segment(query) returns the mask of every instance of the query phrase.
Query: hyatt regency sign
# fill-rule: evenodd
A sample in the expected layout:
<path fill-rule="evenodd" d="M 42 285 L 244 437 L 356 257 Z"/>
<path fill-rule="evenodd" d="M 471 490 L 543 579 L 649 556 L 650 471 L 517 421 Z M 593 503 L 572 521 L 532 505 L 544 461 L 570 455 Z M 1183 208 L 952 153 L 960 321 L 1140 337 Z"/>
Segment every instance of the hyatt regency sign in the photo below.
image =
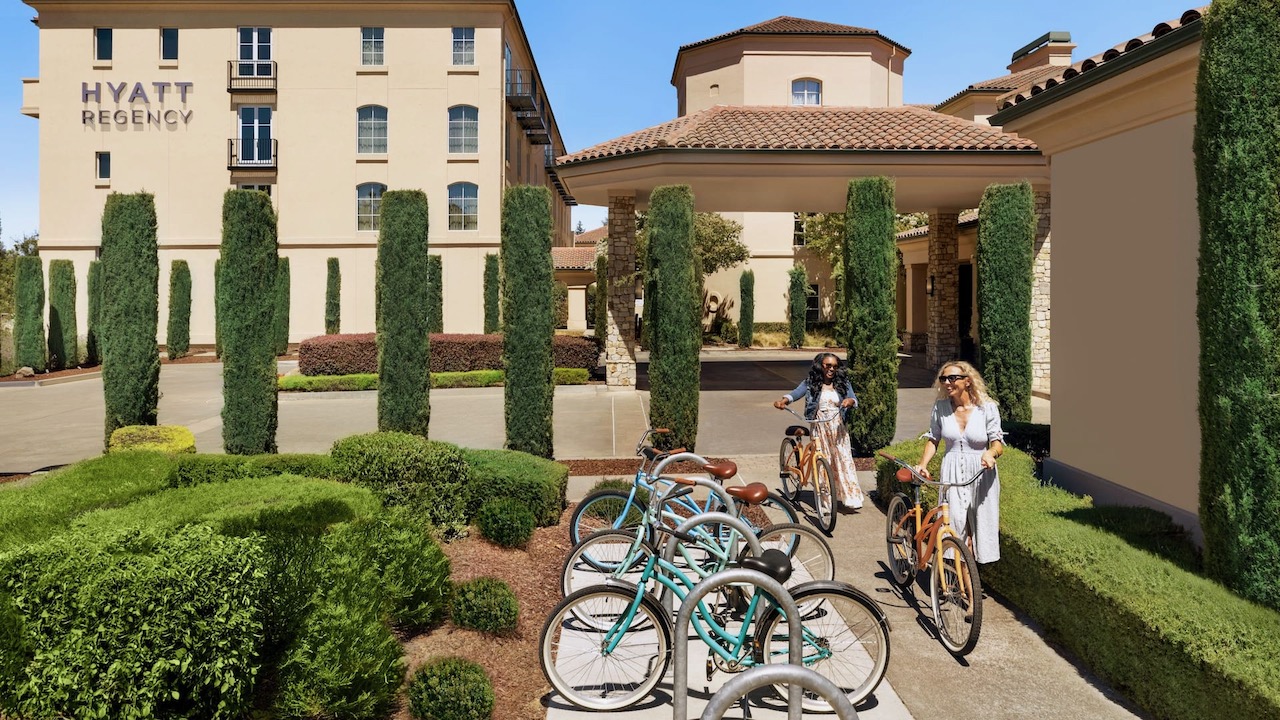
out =
<path fill-rule="evenodd" d="M 193 86 L 192 82 L 176 82 L 128 83 L 96 82 L 91 84 L 82 81 L 82 103 L 97 102 L 99 110 L 82 109 L 82 124 L 90 126 L 125 125 L 148 126 L 173 126 L 189 124 L 193 111 L 185 108 L 187 97 Z M 166 95 L 170 102 L 180 103 L 184 108 L 165 108 Z M 115 110 L 101 108 L 104 100 L 115 102 Z M 120 107 L 121 103 L 128 103 L 128 109 Z M 146 107 L 137 107 L 137 102 Z"/>

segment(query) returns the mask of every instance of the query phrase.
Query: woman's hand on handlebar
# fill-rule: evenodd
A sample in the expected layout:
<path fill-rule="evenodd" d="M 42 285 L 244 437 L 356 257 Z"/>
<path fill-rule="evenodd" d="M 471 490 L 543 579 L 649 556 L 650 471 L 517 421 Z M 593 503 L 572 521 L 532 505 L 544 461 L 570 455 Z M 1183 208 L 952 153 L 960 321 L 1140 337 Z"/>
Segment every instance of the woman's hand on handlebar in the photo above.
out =
<path fill-rule="evenodd" d="M 850 408 L 856 406 L 856 399 L 851 397 L 845 399 L 841 401 L 841 408 Z"/>
<path fill-rule="evenodd" d="M 917 465 L 912 468 L 914 472 L 918 474 L 927 479 L 932 479 L 931 475 L 925 465 Z"/>
<path fill-rule="evenodd" d="M 983 453 L 980 460 L 981 466 L 985 469 L 992 469 L 996 467 L 996 456 L 992 450 L 988 450 Z"/>
<path fill-rule="evenodd" d="M 777 409 L 782 410 L 786 408 L 789 403 L 789 398 L 784 397 L 774 401 L 773 406 Z"/>

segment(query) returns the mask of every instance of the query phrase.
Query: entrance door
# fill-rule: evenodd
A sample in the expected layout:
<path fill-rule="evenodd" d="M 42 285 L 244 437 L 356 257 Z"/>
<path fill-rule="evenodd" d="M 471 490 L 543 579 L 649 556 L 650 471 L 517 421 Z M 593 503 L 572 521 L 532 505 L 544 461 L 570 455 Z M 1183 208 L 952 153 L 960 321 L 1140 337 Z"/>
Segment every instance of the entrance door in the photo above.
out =
<path fill-rule="evenodd" d="M 242 106 L 239 110 L 240 136 L 239 160 L 241 165 L 272 165 L 272 135 L 271 131 L 272 111 L 270 107 L 262 106 Z"/>
<path fill-rule="evenodd" d="M 272 62 L 271 39 L 272 27 L 240 27 L 238 31 L 239 39 L 238 68 L 237 72 L 240 77 L 272 77 Z"/>
<path fill-rule="evenodd" d="M 958 268 L 958 329 L 960 341 L 960 351 L 961 359 L 970 362 L 976 362 L 976 348 L 972 336 L 974 311 L 973 304 L 974 277 L 972 264 L 961 264 Z"/>

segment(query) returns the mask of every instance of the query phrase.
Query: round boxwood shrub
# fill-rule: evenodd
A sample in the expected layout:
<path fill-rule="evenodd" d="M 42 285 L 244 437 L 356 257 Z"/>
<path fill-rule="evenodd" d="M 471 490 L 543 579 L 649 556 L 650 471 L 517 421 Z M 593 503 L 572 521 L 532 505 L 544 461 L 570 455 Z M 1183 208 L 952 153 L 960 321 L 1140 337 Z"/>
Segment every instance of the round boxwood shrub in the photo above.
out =
<path fill-rule="evenodd" d="M 531 536 L 536 523 L 532 513 L 524 503 L 513 498 L 498 498 L 485 503 L 481 508 L 476 519 L 476 523 L 484 537 L 504 547 L 523 547 Z"/>
<path fill-rule="evenodd" d="M 171 453 L 196 453 L 196 448 L 194 434 L 186 426 L 168 425 L 153 426 L 141 425 L 132 425 L 118 428 L 111 433 L 108 445 L 108 453 L 138 450 Z"/>
<path fill-rule="evenodd" d="M 452 532 L 467 523 L 471 472 L 458 446 L 447 443 L 427 440 L 419 436 L 398 432 L 375 432 L 341 439 L 334 444 L 331 454 L 338 477 L 368 487 L 379 493 L 386 507 L 404 507 L 441 529 Z"/>
<path fill-rule="evenodd" d="M 491 633 L 505 633 L 515 629 L 518 621 L 519 603 L 514 593 L 506 583 L 496 578 L 482 577 L 458 585 L 455 589 L 452 611 L 453 622 L 460 627 Z"/>
<path fill-rule="evenodd" d="M 492 715 L 494 704 L 494 694 L 490 680 L 480 665 L 462 658 L 448 657 L 431 661 L 420 667 L 411 678 L 408 693 L 411 716 L 417 720 L 488 720 Z"/>

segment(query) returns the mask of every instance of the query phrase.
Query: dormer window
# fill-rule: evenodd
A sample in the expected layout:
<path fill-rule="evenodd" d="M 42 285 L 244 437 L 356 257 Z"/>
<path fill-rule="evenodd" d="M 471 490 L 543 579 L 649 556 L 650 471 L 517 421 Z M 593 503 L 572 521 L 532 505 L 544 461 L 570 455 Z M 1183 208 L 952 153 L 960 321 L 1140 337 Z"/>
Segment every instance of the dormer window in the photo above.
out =
<path fill-rule="evenodd" d="M 822 85 L 820 80 L 808 78 L 792 81 L 792 98 L 791 105 L 796 106 L 818 106 L 822 105 L 821 92 Z"/>

